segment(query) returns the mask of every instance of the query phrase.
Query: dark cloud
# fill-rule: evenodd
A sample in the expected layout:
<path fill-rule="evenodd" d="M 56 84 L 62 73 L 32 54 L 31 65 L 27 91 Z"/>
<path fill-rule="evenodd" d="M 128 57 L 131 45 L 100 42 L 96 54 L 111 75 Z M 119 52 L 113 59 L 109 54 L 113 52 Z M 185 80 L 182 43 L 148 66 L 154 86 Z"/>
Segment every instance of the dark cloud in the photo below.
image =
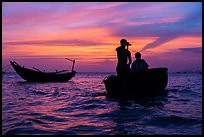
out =
<path fill-rule="evenodd" d="M 180 48 L 178 49 L 184 52 L 198 53 L 202 53 L 202 47 L 198 47 L 194 48 Z"/>

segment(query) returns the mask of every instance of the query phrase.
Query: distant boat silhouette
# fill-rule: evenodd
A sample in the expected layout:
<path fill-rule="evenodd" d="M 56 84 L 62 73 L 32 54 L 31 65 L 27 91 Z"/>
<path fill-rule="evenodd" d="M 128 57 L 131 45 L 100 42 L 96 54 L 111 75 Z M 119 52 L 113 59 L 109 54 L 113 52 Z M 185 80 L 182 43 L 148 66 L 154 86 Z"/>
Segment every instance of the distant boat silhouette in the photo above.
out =
<path fill-rule="evenodd" d="M 25 69 L 23 65 L 23 67 L 18 64 L 14 61 L 10 61 L 11 64 L 14 69 L 18 74 L 22 78 L 27 81 L 30 82 L 66 82 L 70 80 L 70 79 L 74 77 L 77 72 L 73 70 L 74 69 L 74 65 L 75 61 L 74 59 L 73 61 L 72 71 L 70 72 L 65 72 L 69 70 L 64 70 L 56 72 L 43 72 L 38 69 L 33 67 L 34 70 L 26 68 Z M 70 60 L 69 58 L 68 60 Z"/>
<path fill-rule="evenodd" d="M 168 81 L 168 72 L 167 74 L 168 69 L 166 68 L 151 68 L 153 69 L 149 69 L 142 72 L 137 72 L 131 73 L 124 77 L 123 77 L 112 75 L 104 79 L 103 82 L 105 85 L 106 90 L 108 95 L 116 97 L 129 98 L 137 98 L 153 96 L 160 95 L 167 92 L 164 91 L 165 87 L 166 88 Z"/>

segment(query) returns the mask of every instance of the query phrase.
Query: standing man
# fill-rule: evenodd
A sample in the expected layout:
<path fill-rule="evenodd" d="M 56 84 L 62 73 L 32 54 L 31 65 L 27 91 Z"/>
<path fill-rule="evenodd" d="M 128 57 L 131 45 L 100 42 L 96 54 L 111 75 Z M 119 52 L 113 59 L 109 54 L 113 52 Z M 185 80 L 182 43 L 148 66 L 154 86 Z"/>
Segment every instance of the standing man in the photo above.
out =
<path fill-rule="evenodd" d="M 128 46 L 131 45 L 126 39 L 121 39 L 120 42 L 121 45 L 120 46 L 116 48 L 117 53 L 117 57 L 118 61 L 116 71 L 118 76 L 124 75 L 128 73 L 129 71 L 130 73 L 130 65 L 132 62 L 131 58 L 131 54 L 129 50 L 128 51 Z M 127 45 L 127 49 L 125 48 Z"/>

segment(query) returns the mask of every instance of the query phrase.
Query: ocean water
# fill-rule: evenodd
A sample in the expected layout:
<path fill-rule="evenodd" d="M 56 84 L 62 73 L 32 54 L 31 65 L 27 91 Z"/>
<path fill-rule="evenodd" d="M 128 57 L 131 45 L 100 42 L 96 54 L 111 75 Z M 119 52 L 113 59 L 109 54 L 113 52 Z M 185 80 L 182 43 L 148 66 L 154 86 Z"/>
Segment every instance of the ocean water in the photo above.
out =
<path fill-rule="evenodd" d="M 101 83 L 104 78 L 111 74 L 105 73 L 77 73 L 76 75 L 71 81 L 62 83 L 36 83 L 26 82 L 15 73 L 5 73 L 2 78 L 2 134 L 5 135 L 61 135 L 202 135 L 202 74 L 198 73 L 169 73 L 169 80 L 166 90 L 168 93 L 167 95 L 138 101 L 139 100 L 123 100 L 107 97 L 104 84 Z"/>

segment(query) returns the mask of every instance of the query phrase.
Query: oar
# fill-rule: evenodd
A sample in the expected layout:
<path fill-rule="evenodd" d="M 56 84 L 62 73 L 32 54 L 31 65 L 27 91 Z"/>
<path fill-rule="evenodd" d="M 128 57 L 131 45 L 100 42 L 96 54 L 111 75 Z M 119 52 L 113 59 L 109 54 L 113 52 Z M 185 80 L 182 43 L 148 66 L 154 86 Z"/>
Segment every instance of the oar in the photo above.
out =
<path fill-rule="evenodd" d="M 42 71 L 34 67 L 32 68 L 38 71 L 41 72 L 42 72 Z"/>
<path fill-rule="evenodd" d="M 55 73 L 61 73 L 69 70 L 62 70 Z"/>

